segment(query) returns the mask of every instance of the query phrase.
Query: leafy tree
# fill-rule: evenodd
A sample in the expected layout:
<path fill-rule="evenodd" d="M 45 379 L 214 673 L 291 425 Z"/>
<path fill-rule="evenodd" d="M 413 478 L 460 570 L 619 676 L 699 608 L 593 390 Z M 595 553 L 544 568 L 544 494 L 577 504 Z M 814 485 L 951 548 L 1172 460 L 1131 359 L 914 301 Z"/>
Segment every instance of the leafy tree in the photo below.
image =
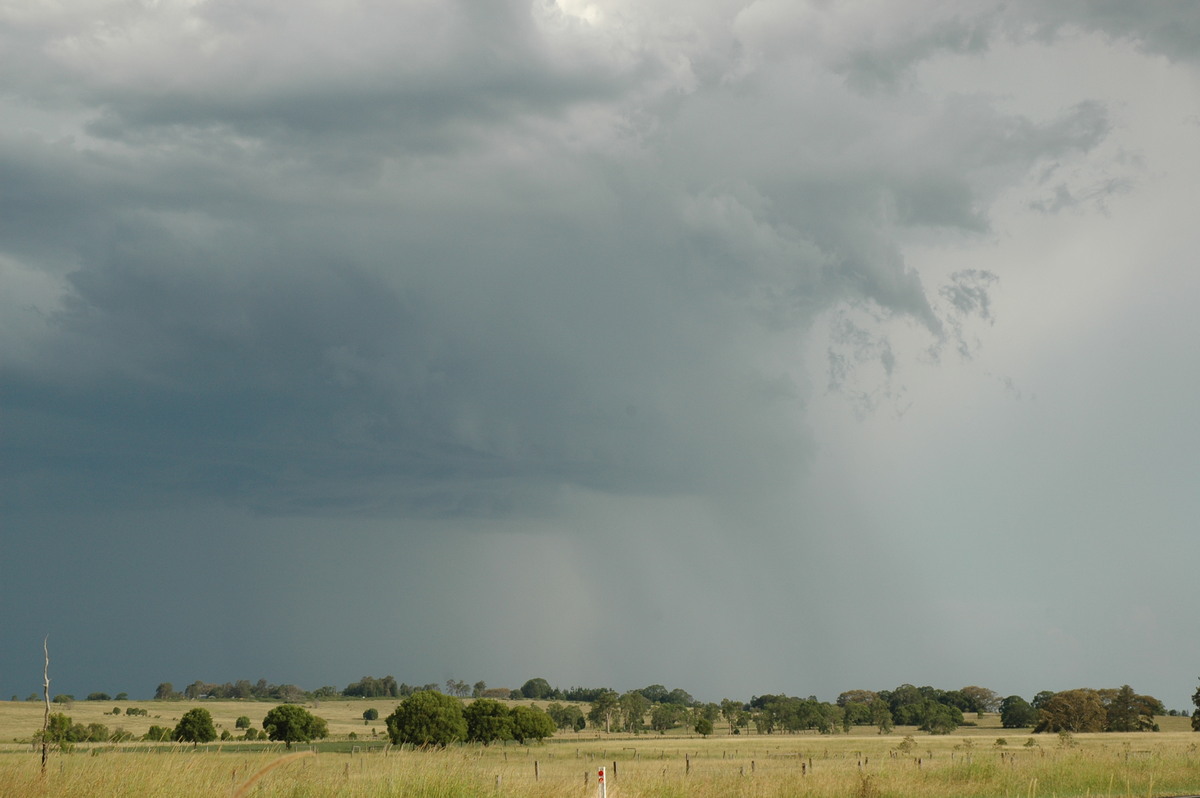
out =
<path fill-rule="evenodd" d="M 251 719 L 247 716 L 244 715 L 237 718 L 235 724 L 235 728 L 240 729 L 246 729 L 251 727 L 252 723 Z"/>
<path fill-rule="evenodd" d="M 973 711 L 978 713 L 995 712 L 999 707 L 1001 698 L 996 692 L 987 688 L 972 685 L 961 688 L 959 692 L 966 696 L 970 705 L 965 711 Z"/>
<path fill-rule="evenodd" d="M 849 702 L 840 705 L 844 712 L 844 725 L 847 732 L 850 726 L 861 726 L 873 724 L 873 719 L 870 707 L 868 704 L 860 702 Z"/>
<path fill-rule="evenodd" d="M 730 734 L 734 733 L 735 723 L 738 713 L 742 710 L 743 706 L 740 702 L 727 698 L 721 700 L 720 704 L 721 716 L 725 719 L 729 726 L 729 730 Z"/>
<path fill-rule="evenodd" d="M 1117 690 L 1103 690 L 1099 692 L 1107 713 L 1106 730 L 1119 732 L 1140 731 L 1157 731 L 1158 727 L 1154 720 L 1154 716 L 1163 712 L 1162 702 L 1152 697 L 1138 694 L 1128 685 L 1124 685 Z"/>
<path fill-rule="evenodd" d="M 389 735 L 393 744 L 411 743 L 415 745 L 444 747 L 450 743 L 465 739 L 467 732 L 461 701 L 432 690 L 423 690 L 414 693 L 401 702 L 386 720 Z"/>
<path fill-rule="evenodd" d="M 1196 709 L 1193 711 L 1191 719 L 1191 725 L 1194 731 L 1200 731 L 1200 686 L 1193 692 L 1192 701 Z"/>
<path fill-rule="evenodd" d="M 72 724 L 71 718 L 63 713 L 52 713 L 49 717 L 45 730 L 39 730 L 34 736 L 34 742 L 41 742 L 43 735 L 49 744 L 58 746 L 62 751 L 70 750 Z"/>
<path fill-rule="evenodd" d="M 1001 725 L 1005 728 L 1024 728 L 1033 726 L 1038 720 L 1038 710 L 1020 696 L 1012 695 L 1003 699 L 1000 704 Z"/>
<path fill-rule="evenodd" d="M 637 733 L 644 728 L 645 715 L 650 706 L 650 702 L 638 691 L 629 691 L 621 696 L 619 702 L 623 721 L 624 731 Z"/>
<path fill-rule="evenodd" d="M 217 733 L 211 716 L 207 709 L 199 708 L 193 708 L 184 714 L 173 731 L 173 739 L 182 742 L 192 742 L 194 746 L 201 742 L 211 742 L 217 738 Z"/>
<path fill-rule="evenodd" d="M 838 697 L 835 703 L 844 707 L 851 703 L 858 703 L 868 705 L 874 700 L 879 697 L 878 693 L 868 690 L 857 689 L 843 692 Z"/>
<path fill-rule="evenodd" d="M 868 704 L 871 714 L 871 723 L 877 727 L 880 734 L 889 734 L 893 730 L 894 722 L 888 703 L 881 698 L 877 697 Z"/>
<path fill-rule="evenodd" d="M 594 726 L 603 725 L 606 732 L 611 731 L 612 721 L 619 711 L 620 696 L 614 691 L 607 688 L 599 692 L 592 701 L 592 706 L 587 716 L 588 721 Z"/>
<path fill-rule="evenodd" d="M 542 741 L 547 737 L 553 736 L 555 729 L 554 722 L 547 713 L 534 706 L 517 706 L 512 709 L 512 735 L 519 743 L 524 744 L 530 740 Z"/>
<path fill-rule="evenodd" d="M 128 694 L 125 692 L 120 692 L 116 695 L 114 700 L 121 701 L 128 700 Z"/>
<path fill-rule="evenodd" d="M 1056 693 L 1046 700 L 1040 709 L 1038 722 L 1034 729 L 1035 732 L 1099 732 L 1105 729 L 1107 721 L 1107 714 L 1097 690 L 1083 688 Z"/>
<path fill-rule="evenodd" d="M 554 690 L 548 682 L 543 678 L 533 678 L 524 683 L 520 689 L 522 696 L 528 699 L 549 699 L 554 697 Z"/>
<path fill-rule="evenodd" d="M 1030 703 L 1034 708 L 1039 710 L 1043 708 L 1046 703 L 1056 694 L 1053 691 L 1045 690 L 1037 693 Z"/>
<path fill-rule="evenodd" d="M 360 681 L 348 685 L 342 692 L 344 696 L 369 698 L 380 697 L 398 697 L 406 695 L 396 683 L 395 678 L 390 675 L 380 679 L 365 675 Z"/>
<path fill-rule="evenodd" d="M 568 729 L 581 730 L 586 725 L 582 710 L 578 706 L 572 705 L 567 706 L 557 702 L 548 705 L 545 711 L 559 730 Z"/>
<path fill-rule="evenodd" d="M 686 719 L 687 709 L 677 705 L 671 704 L 656 704 L 650 711 L 650 729 L 661 732 L 671 729 L 678 725 L 680 721 Z"/>
<path fill-rule="evenodd" d="M 164 682 L 159 684 L 156 690 L 154 698 L 157 700 L 169 700 L 178 698 L 179 694 L 174 691 L 172 683 L 168 682 Z"/>
<path fill-rule="evenodd" d="M 671 703 L 680 705 L 689 706 L 695 703 L 694 698 L 686 691 L 680 688 L 675 688 L 670 691 L 664 701 L 666 703 Z"/>
<path fill-rule="evenodd" d="M 655 684 L 642 688 L 639 692 L 649 701 L 653 703 L 660 703 L 665 701 L 668 695 L 668 691 L 666 687 L 660 684 Z"/>
<path fill-rule="evenodd" d="M 954 706 L 941 703 L 928 699 L 920 704 L 915 716 L 920 721 L 918 725 L 921 730 L 934 734 L 949 734 L 956 730 L 963 720 L 962 712 Z"/>
<path fill-rule="evenodd" d="M 363 721 L 373 721 L 378 719 L 379 715 L 378 710 L 374 708 L 369 708 L 362 713 Z"/>
<path fill-rule="evenodd" d="M 302 707 L 294 704 L 282 704 L 271 709 L 263 719 L 262 726 L 270 740 L 284 742 L 289 750 L 293 742 L 307 742 L 327 736 L 327 725 L 324 719 L 315 716 Z"/>
<path fill-rule="evenodd" d="M 164 727 L 156 725 L 151 725 L 142 739 L 152 741 L 164 741 L 172 739 L 173 730 L 168 727 Z"/>
<path fill-rule="evenodd" d="M 706 738 L 713 733 L 713 722 L 705 717 L 700 717 L 695 724 L 695 732 Z"/>
<path fill-rule="evenodd" d="M 108 693 L 101 692 L 95 692 L 87 695 L 86 701 L 107 701 L 112 700 Z"/>
<path fill-rule="evenodd" d="M 486 745 L 498 741 L 512 739 L 514 735 L 512 712 L 503 704 L 493 699 L 480 698 L 465 707 L 462 712 L 466 725 L 468 741 L 481 742 Z"/>
<path fill-rule="evenodd" d="M 487 690 L 487 686 L 486 682 L 481 680 L 474 684 L 472 690 L 472 697 L 476 698 L 485 697 L 483 692 Z"/>

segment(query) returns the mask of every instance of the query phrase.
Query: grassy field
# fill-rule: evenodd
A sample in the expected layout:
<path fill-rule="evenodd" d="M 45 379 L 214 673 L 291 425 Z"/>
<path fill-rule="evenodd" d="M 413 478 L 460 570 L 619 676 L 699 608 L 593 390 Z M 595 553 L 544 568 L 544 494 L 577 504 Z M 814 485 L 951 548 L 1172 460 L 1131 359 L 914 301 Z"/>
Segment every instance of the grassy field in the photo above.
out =
<path fill-rule="evenodd" d="M 361 712 L 372 705 L 385 717 L 395 702 L 332 701 L 308 708 L 328 720 L 332 738 L 312 750 L 305 745 L 289 756 L 282 746 L 232 742 L 198 747 L 139 743 L 78 745 L 73 754 L 54 753 L 43 781 L 38 756 L 27 741 L 41 723 L 41 705 L 0 701 L 0 794 L 8 798 L 32 796 L 411 796 L 418 798 L 596 796 L 596 769 L 608 767 L 609 796 L 634 798 L 832 796 L 951 798 L 955 796 L 1168 796 L 1200 793 L 1200 735 L 1191 732 L 1188 718 L 1160 718 L 1161 733 L 1076 735 L 1068 746 L 1056 736 L 1000 729 L 996 717 L 988 716 L 950 736 L 934 737 L 902 728 L 891 734 L 715 735 L 706 739 L 686 734 L 602 735 L 589 731 L 564 734 L 540 746 L 460 746 L 437 752 L 398 750 L 387 745 L 382 719 L 364 727 Z M 151 724 L 171 727 L 194 702 L 123 702 L 99 705 L 80 701 L 65 710 L 76 723 L 100 723 L 141 735 Z M 203 702 L 218 724 L 232 730 L 237 716 L 248 715 L 257 726 L 271 704 L 248 702 Z M 146 707 L 148 716 L 105 715 L 114 705 Z"/>

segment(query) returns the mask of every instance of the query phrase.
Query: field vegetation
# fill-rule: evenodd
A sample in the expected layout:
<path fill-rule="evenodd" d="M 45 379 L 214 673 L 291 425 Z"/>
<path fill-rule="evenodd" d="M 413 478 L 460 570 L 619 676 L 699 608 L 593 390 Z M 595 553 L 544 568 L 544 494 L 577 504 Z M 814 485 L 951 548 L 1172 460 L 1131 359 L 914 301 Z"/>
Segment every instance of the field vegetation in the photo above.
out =
<path fill-rule="evenodd" d="M 461 743 L 433 750 L 391 745 L 384 719 L 397 703 L 363 699 L 309 702 L 305 708 L 327 721 L 328 737 L 287 750 L 283 743 L 235 740 L 197 745 L 173 742 L 78 743 L 72 753 L 53 752 L 45 777 L 31 739 L 41 725 L 41 706 L 23 702 L 0 702 L 0 794 L 10 798 L 40 796 L 402 796 L 420 798 L 595 796 L 597 768 L 606 767 L 610 796 L 634 798 L 832 796 L 940 798 L 984 796 L 1173 796 L 1200 792 L 1200 751 L 1188 717 L 1159 717 L 1159 733 L 1033 733 L 1028 729 L 1002 729 L 998 713 L 984 714 L 949 735 L 930 735 L 912 726 L 897 726 L 887 735 L 868 727 L 830 735 L 817 732 L 759 734 L 751 728 L 732 735 L 722 722 L 705 738 L 686 728 L 639 733 L 565 730 L 539 745 Z M 120 702 L 121 715 L 112 715 L 113 706 L 83 701 L 62 708 L 78 725 L 101 724 L 140 737 L 153 725 L 174 727 L 189 711 L 201 706 L 210 713 L 217 731 L 238 731 L 238 718 L 249 717 L 257 728 L 272 706 L 251 701 Z M 367 708 L 378 709 L 376 720 L 363 719 Z M 147 713 L 126 714 L 127 706 Z"/>

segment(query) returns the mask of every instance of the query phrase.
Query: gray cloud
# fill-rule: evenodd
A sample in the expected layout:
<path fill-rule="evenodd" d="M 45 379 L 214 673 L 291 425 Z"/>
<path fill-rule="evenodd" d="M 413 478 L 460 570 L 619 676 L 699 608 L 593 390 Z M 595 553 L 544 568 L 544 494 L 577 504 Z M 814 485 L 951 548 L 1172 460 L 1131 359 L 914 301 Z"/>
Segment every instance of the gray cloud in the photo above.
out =
<path fill-rule="evenodd" d="M 524 7 L 503 6 L 486 18 L 451 5 L 330 18 L 313 9 L 243 11 L 203 6 L 134 14 L 123 10 L 103 28 L 46 28 L 45 59 L 68 88 L 46 96 L 27 74 L 18 102 L 59 98 L 85 119 L 74 147 L 11 136 L 3 142 L 12 250 L 34 269 L 68 270 L 62 302 L 30 344 L 37 354 L 3 371 L 11 403 L 32 421 L 11 445 L 32 461 L 47 458 L 91 481 L 107 451 L 122 451 L 118 482 L 166 490 L 189 484 L 256 506 L 417 504 L 448 491 L 447 512 L 476 503 L 472 494 L 518 496 L 538 483 L 572 483 L 614 490 L 710 490 L 792 471 L 805 456 L 795 376 L 754 364 L 835 302 L 869 300 L 883 312 L 914 316 L 939 336 L 942 323 L 888 228 L 923 227 L 984 231 L 991 197 L 1039 160 L 1088 150 L 1107 132 L 1104 108 L 1090 102 L 1044 124 L 1000 113 L 982 98 L 952 98 L 936 104 L 908 92 L 867 100 L 778 46 L 750 71 L 728 49 L 725 73 L 660 81 L 671 58 L 643 31 L 614 57 L 576 28 L 542 31 Z M 922 32 L 907 49 L 960 48 L 963 36 Z M 48 433 L 62 421 L 76 430 L 67 440 Z M 203 33 L 181 33 L 182 13 Z"/>

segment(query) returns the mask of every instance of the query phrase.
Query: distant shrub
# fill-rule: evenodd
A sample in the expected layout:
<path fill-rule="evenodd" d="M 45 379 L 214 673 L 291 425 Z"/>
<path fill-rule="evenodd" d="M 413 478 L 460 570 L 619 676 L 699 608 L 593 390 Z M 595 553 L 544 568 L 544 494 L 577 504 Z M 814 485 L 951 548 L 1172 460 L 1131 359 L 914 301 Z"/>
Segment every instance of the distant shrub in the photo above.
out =
<path fill-rule="evenodd" d="M 86 701 L 108 701 L 113 700 L 109 694 L 102 692 L 95 692 L 87 695 Z"/>
<path fill-rule="evenodd" d="M 251 719 L 247 716 L 242 716 L 238 717 L 235 723 L 235 727 L 239 729 L 247 729 L 251 727 L 252 723 Z"/>
<path fill-rule="evenodd" d="M 151 725 L 147 732 L 143 737 L 143 740 L 152 741 L 170 741 L 173 736 L 173 729 L 168 727 L 164 727 L 156 725 Z"/>
<path fill-rule="evenodd" d="M 363 712 L 362 716 L 365 721 L 373 721 L 378 719 L 379 715 L 378 710 L 374 708 L 369 708 Z"/>

